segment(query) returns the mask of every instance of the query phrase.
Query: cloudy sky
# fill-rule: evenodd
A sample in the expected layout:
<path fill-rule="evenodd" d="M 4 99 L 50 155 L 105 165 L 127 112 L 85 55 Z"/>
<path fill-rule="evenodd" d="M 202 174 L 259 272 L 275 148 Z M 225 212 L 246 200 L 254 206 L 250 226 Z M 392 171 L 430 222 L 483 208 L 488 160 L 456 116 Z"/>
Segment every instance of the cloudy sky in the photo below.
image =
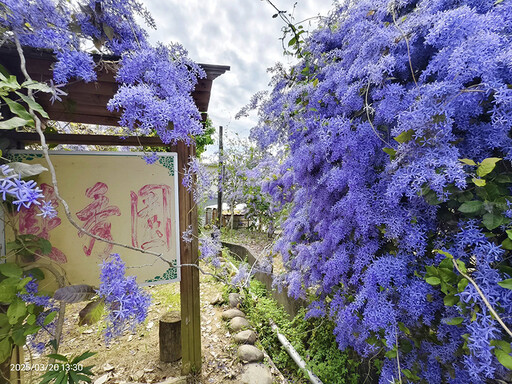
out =
<path fill-rule="evenodd" d="M 234 117 L 241 107 L 248 103 L 252 95 L 260 90 L 267 89 L 270 77 L 266 70 L 279 61 L 289 65 L 291 59 L 283 56 L 281 28 L 285 25 L 279 18 L 271 18 L 277 12 L 264 0 L 142 0 L 155 19 L 158 30 L 148 30 L 153 43 L 159 41 L 164 43 L 179 42 L 187 49 L 191 58 L 200 63 L 227 65 L 231 67 L 230 71 L 214 80 L 208 114 L 217 128 L 221 124 L 228 133 L 238 132 L 242 136 L 247 136 L 251 127 L 256 123 L 255 115 L 236 121 Z M 331 0 L 274 0 L 273 2 L 279 9 L 292 12 L 296 22 L 319 15 L 327 15 L 332 5 Z M 314 28 L 305 23 L 305 28 Z"/>

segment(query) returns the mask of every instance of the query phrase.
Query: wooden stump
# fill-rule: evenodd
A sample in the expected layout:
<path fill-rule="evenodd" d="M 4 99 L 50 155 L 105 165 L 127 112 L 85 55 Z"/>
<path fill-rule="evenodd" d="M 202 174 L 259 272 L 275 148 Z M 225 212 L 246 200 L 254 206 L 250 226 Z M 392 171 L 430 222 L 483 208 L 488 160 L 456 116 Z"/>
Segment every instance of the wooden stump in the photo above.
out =
<path fill-rule="evenodd" d="M 160 361 L 165 362 L 174 362 L 182 358 L 181 335 L 181 313 L 178 311 L 171 311 L 171 312 L 164 314 L 159 321 L 159 335 L 160 357 Z"/>

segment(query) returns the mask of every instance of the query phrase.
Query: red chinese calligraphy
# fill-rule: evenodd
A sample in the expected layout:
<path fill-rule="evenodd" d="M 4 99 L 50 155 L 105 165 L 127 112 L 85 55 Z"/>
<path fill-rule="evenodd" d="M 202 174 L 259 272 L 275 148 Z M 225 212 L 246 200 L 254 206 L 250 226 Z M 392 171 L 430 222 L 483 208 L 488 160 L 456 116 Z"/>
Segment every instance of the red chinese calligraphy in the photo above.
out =
<path fill-rule="evenodd" d="M 30 208 L 24 208 L 20 210 L 18 215 L 19 223 L 19 233 L 22 235 L 34 235 L 50 241 L 50 231 L 57 227 L 62 223 L 60 217 L 46 218 L 37 215 L 40 213 L 36 205 L 31 205 Z M 53 187 L 43 182 L 40 186 L 43 194 L 47 200 L 51 202 L 52 206 L 57 209 L 59 205 Z M 51 251 L 47 256 L 53 260 L 60 263 L 66 263 L 67 261 L 66 255 L 56 247 L 52 247 Z"/>
<path fill-rule="evenodd" d="M 141 188 L 137 193 L 132 191 L 130 192 L 131 198 L 132 245 L 146 250 L 157 248 L 171 250 L 171 213 L 170 209 L 171 189 L 169 185 L 159 185 L 149 184 Z"/>
<path fill-rule="evenodd" d="M 111 232 L 111 223 L 107 221 L 108 217 L 121 215 L 120 209 L 116 206 L 112 205 L 109 206 L 109 198 L 105 195 L 108 191 L 108 186 L 104 183 L 98 182 L 94 185 L 86 190 L 85 196 L 94 200 L 88 205 L 76 214 L 79 219 L 84 222 L 83 228 L 87 231 L 102 238 L 109 240 L 113 240 Z M 84 245 L 83 249 L 86 256 L 90 256 L 96 241 L 94 238 L 89 238 L 89 245 Z M 111 244 L 106 244 L 105 248 L 99 255 L 100 257 L 109 255 L 113 247 Z M 84 237 L 84 232 L 79 232 L 77 236 Z"/>

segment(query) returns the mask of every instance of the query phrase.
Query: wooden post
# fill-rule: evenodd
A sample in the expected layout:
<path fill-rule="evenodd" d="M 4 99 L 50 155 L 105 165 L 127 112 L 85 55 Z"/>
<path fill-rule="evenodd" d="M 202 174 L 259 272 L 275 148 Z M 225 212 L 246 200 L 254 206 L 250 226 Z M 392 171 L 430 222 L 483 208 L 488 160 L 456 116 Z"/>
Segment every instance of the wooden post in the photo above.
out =
<path fill-rule="evenodd" d="M 223 153 L 223 127 L 219 125 L 219 176 L 218 195 L 217 208 L 218 226 L 219 230 L 223 224 L 222 221 L 223 216 L 222 215 L 222 194 L 223 196 L 222 185 L 224 176 Z"/>
<path fill-rule="evenodd" d="M 160 357 L 160 361 L 168 363 L 169 362 L 173 362 L 179 360 L 182 356 L 181 327 L 181 315 L 179 311 L 171 311 L 162 316 L 159 322 L 159 337 Z"/>
<path fill-rule="evenodd" d="M 182 355 L 182 374 L 187 375 L 192 372 L 199 372 L 201 368 L 201 327 L 200 322 L 201 318 L 200 309 L 199 278 L 199 270 L 191 266 L 185 266 L 181 268 L 180 292 L 181 298 L 181 314 L 182 318 L 181 325 Z M 189 146 L 180 141 L 177 146 L 178 158 L 179 225 L 180 233 L 180 264 L 198 264 L 198 226 L 197 207 L 193 200 L 192 192 L 187 191 L 182 182 L 184 169 L 189 160 L 189 157 L 195 155 L 195 148 L 193 145 Z M 192 228 L 193 240 L 190 242 L 184 242 L 181 235 L 190 225 Z"/>

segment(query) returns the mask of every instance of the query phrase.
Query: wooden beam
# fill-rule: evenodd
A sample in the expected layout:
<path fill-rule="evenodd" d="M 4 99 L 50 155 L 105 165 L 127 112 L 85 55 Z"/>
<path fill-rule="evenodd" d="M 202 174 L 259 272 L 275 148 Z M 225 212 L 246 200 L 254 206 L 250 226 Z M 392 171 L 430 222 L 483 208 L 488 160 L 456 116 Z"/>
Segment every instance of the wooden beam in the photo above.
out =
<path fill-rule="evenodd" d="M 159 137 L 137 137 L 131 136 L 124 138 L 120 136 L 110 135 L 66 134 L 45 134 L 47 144 L 67 144 L 90 145 L 119 146 L 140 146 L 165 147 L 169 148 L 173 153 L 178 151 L 177 146 L 164 144 Z M 0 137 L 6 138 L 15 143 L 21 143 L 25 144 L 36 143 L 40 143 L 39 135 L 35 133 L 8 131 L 1 131 Z M 17 147 L 16 144 L 11 147 Z"/>
<path fill-rule="evenodd" d="M 181 302 L 182 330 L 182 374 L 187 375 L 192 372 L 199 372 L 201 368 L 201 313 L 199 287 L 199 270 L 191 266 L 183 266 L 181 270 L 180 290 Z M 179 142 L 177 146 L 178 158 L 179 201 L 180 233 L 180 264 L 198 264 L 198 228 L 197 207 L 193 200 L 192 193 L 183 186 L 183 170 L 189 160 L 189 157 L 195 155 L 195 146 L 186 146 L 183 142 Z M 188 229 L 191 225 L 193 235 L 191 243 L 183 241 L 181 234 Z"/>

